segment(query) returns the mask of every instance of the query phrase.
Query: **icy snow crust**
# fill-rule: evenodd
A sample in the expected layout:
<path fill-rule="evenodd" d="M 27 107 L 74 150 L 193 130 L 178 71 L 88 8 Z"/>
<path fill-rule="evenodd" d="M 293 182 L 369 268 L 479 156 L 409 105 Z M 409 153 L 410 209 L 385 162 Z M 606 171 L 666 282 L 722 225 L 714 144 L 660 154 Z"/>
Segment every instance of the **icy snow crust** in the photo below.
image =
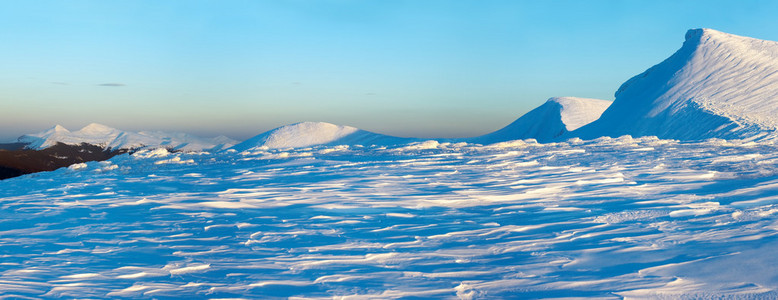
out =
<path fill-rule="evenodd" d="M 616 93 L 616 98 L 612 106 L 602 114 L 600 119 L 568 135 L 588 139 L 605 136 L 617 136 L 628 134 L 635 136 L 653 136 L 683 140 L 701 140 L 709 138 L 740 139 L 775 139 L 778 122 L 778 42 L 761 40 L 733 35 L 709 29 L 693 29 L 688 31 L 682 47 L 668 59 L 625 82 Z"/>
<path fill-rule="evenodd" d="M 289 149 L 260 149 L 214 153 L 169 153 L 166 149 L 146 150 L 100 162 L 90 162 L 72 167 L 0 181 L 0 247 L 3 257 L 0 267 L 0 294 L 9 297 L 54 298 L 159 298 L 170 297 L 267 299 L 276 297 L 477 298 L 630 297 L 667 298 L 778 297 L 774 250 L 778 245 L 778 146 L 768 142 L 712 140 L 698 142 L 623 137 L 541 144 L 526 139 L 485 146 L 428 141 L 390 147 L 326 146 Z"/>
<path fill-rule="evenodd" d="M 96 123 L 92 123 L 73 133 L 62 126 L 58 125 L 48 130 L 38 133 L 25 135 L 19 138 L 19 142 L 28 143 L 27 148 L 40 150 L 53 146 L 59 143 L 78 145 L 85 143 L 112 149 L 114 150 L 125 149 L 154 148 L 167 148 L 184 151 L 215 151 L 225 149 L 238 142 L 223 136 L 209 139 L 197 137 L 182 133 L 170 133 L 155 131 L 127 132 Z"/>

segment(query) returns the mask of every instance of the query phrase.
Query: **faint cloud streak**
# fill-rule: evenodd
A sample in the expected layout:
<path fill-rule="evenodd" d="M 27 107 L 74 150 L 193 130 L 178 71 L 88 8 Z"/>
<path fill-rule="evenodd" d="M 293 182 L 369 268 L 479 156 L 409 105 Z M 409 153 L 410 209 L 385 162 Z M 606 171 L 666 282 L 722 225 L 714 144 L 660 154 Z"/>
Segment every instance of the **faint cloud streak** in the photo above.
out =
<path fill-rule="evenodd" d="M 103 84 L 98 84 L 98 86 L 107 87 L 121 87 L 126 86 L 125 84 L 121 83 L 101 83 Z"/>

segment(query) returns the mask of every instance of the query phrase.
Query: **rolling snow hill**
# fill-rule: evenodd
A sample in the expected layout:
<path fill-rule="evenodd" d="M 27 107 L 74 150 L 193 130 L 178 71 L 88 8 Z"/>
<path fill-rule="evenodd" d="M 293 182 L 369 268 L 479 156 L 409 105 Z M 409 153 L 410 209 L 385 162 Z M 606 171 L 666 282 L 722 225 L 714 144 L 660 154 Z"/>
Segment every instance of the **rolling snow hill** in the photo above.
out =
<path fill-rule="evenodd" d="M 57 125 L 50 129 L 38 133 L 22 135 L 17 142 L 28 144 L 25 148 L 39 150 L 45 149 L 60 143 L 71 145 L 78 145 L 84 143 L 94 145 L 113 150 L 147 148 L 167 148 L 185 151 L 218 151 L 234 145 L 238 142 L 223 136 L 212 138 L 203 138 L 181 133 L 170 133 L 155 131 L 127 132 L 100 124 L 92 123 L 73 133 L 61 125 Z"/>
<path fill-rule="evenodd" d="M 362 145 L 367 146 L 375 144 L 394 144 L 411 142 L 418 139 L 394 137 L 375 133 L 358 129 L 354 127 L 338 125 L 322 122 L 303 122 L 294 124 L 283 126 L 258 135 L 236 145 L 231 148 L 240 151 L 244 151 L 252 148 L 261 147 L 265 147 L 269 149 L 288 148 L 296 148 L 323 145 Z"/>
<path fill-rule="evenodd" d="M 512 140 L 527 139 L 535 139 L 539 141 L 549 141 L 565 133 L 576 129 L 597 119 L 612 102 L 604 100 L 570 97 L 555 97 L 550 99 L 544 104 L 524 115 L 509 125 L 495 132 L 474 138 L 452 139 L 436 139 L 442 142 L 466 142 L 488 144 Z M 395 145 L 422 141 L 424 139 L 395 137 L 371 132 L 348 126 L 337 125 L 323 122 L 303 122 L 280 127 L 258 135 L 232 147 L 238 151 L 244 151 L 252 148 L 261 147 L 269 149 L 294 148 L 330 145 Z"/>
<path fill-rule="evenodd" d="M 614 103 L 603 113 L 600 119 L 566 136 L 576 136 L 586 139 L 608 136 L 630 135 L 635 136 L 652 136 L 683 140 L 698 140 L 710 138 L 741 139 L 775 139 L 778 126 L 778 42 L 761 40 L 724 33 L 709 29 L 692 29 L 687 32 L 682 48 L 664 61 L 627 81 L 618 89 Z"/>
<path fill-rule="evenodd" d="M 549 99 L 542 105 L 534 109 L 500 130 L 478 137 L 464 140 L 471 142 L 486 144 L 521 139 L 535 139 L 541 142 L 547 142 L 598 119 L 603 112 L 608 108 L 611 102 L 605 100 L 571 97 L 555 97 Z"/>

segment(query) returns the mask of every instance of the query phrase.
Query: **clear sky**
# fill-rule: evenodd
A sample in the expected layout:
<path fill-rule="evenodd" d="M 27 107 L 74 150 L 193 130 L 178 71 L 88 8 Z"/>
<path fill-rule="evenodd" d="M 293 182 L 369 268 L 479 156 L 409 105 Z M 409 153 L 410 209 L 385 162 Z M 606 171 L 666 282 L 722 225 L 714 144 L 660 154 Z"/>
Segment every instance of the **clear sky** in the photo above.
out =
<path fill-rule="evenodd" d="M 125 130 L 170 130 L 209 136 L 222 134 L 241 140 L 279 126 L 302 121 L 325 121 L 392 135 L 422 137 L 457 137 L 481 135 L 502 127 L 553 96 L 576 96 L 611 100 L 619 84 L 664 59 L 680 47 L 688 28 L 707 27 L 730 33 L 778 41 L 778 1 L 560 1 L 422 0 L 176 1 L 112 1 L 94 0 L 30 1 L 0 0 L 0 140 L 9 141 L 24 133 L 37 132 L 60 124 L 74 131 L 93 121 Z"/>

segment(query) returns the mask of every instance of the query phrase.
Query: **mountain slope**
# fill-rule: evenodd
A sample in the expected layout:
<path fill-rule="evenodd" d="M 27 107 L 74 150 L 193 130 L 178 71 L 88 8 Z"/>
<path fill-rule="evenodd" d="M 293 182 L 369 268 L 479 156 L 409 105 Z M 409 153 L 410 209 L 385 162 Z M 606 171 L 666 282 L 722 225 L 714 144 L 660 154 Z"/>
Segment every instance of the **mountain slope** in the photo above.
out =
<path fill-rule="evenodd" d="M 37 133 L 23 135 L 17 141 L 29 144 L 26 148 L 41 150 L 53 146 L 59 143 L 74 145 L 85 143 L 94 145 L 103 146 L 116 137 L 121 131 L 103 125 L 92 123 L 78 131 L 72 132 L 59 124 L 47 130 Z"/>
<path fill-rule="evenodd" d="M 637 136 L 653 136 L 684 140 L 696 140 L 710 138 L 725 138 L 754 139 L 775 138 L 778 125 L 778 42 L 767 41 L 733 35 L 709 29 L 692 29 L 687 32 L 685 41 L 679 50 L 667 59 L 624 83 L 616 93 L 616 98 L 612 106 L 605 111 L 600 119 L 568 135 L 584 138 L 594 138 L 605 135 L 610 136 L 630 135 Z"/>
<path fill-rule="evenodd" d="M 486 135 L 469 139 L 467 141 L 484 144 L 520 139 L 527 139 L 532 138 L 542 142 L 550 141 L 570 131 L 574 130 L 595 120 L 607 109 L 611 102 L 604 100 L 572 97 L 555 97 L 549 99 L 542 105 L 532 110 L 502 129 Z"/>
<path fill-rule="evenodd" d="M 358 129 L 354 127 L 337 125 L 323 122 L 301 122 L 276 128 L 251 138 L 232 147 L 233 150 L 242 151 L 257 147 L 278 148 L 296 148 L 320 145 L 355 145 L 392 144 L 415 141 L 417 139 L 394 137 L 375 133 Z"/>
<path fill-rule="evenodd" d="M 75 132 L 71 132 L 62 126 L 58 125 L 48 130 L 38 133 L 24 135 L 17 140 L 21 143 L 26 143 L 28 149 L 42 150 L 60 143 L 68 145 L 79 145 L 83 143 L 94 145 L 108 149 L 117 150 L 121 149 L 156 148 L 162 147 L 185 151 L 218 150 L 224 149 L 233 145 L 238 142 L 222 136 L 210 139 L 203 138 L 181 133 L 169 133 L 157 131 L 151 132 L 127 132 L 100 124 L 92 123 Z"/>
<path fill-rule="evenodd" d="M 99 146 L 89 144 L 69 145 L 61 143 L 40 150 L 24 149 L 12 149 L 10 150 L 0 149 L 0 179 L 5 179 L 31 173 L 46 171 L 52 171 L 57 169 L 75 164 L 93 161 L 101 161 L 109 159 L 117 155 L 128 152 L 125 150 L 106 150 Z"/>

